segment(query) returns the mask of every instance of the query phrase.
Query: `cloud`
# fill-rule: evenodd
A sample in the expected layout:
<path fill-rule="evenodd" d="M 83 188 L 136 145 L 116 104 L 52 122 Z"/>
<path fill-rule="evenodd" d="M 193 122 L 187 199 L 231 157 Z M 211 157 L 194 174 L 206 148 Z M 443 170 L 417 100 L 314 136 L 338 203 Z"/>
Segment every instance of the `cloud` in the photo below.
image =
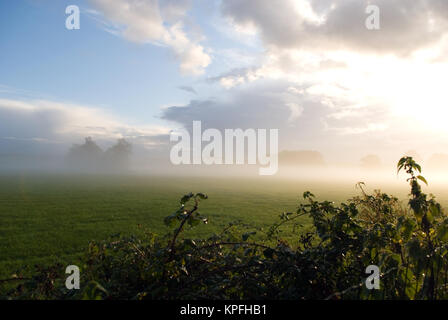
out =
<path fill-rule="evenodd" d="M 271 81 L 267 80 L 261 80 L 233 89 L 213 100 L 192 100 L 188 105 L 167 107 L 163 110 L 162 119 L 177 122 L 188 128 L 196 120 L 201 120 L 204 127 L 223 129 L 228 128 L 278 128 L 283 132 L 288 134 L 284 136 L 287 141 L 298 135 L 314 136 L 319 137 L 325 131 L 332 132 L 357 132 L 352 127 L 355 122 L 359 132 L 375 129 L 371 124 L 386 119 L 389 114 L 389 110 L 383 106 L 364 104 L 366 105 L 356 105 L 350 96 L 351 92 L 344 88 L 311 86 L 297 86 L 293 83 L 282 80 Z"/>
<path fill-rule="evenodd" d="M 191 131 L 192 121 L 201 120 L 203 130 L 207 128 L 215 128 L 220 130 L 241 128 L 242 129 L 279 129 L 279 150 L 290 149 L 317 149 L 321 150 L 326 147 L 325 142 L 338 135 L 327 130 L 325 121 L 330 108 L 319 101 L 310 99 L 305 95 L 291 89 L 291 83 L 284 81 L 264 81 L 260 80 L 253 83 L 234 88 L 216 99 L 202 100 L 193 100 L 187 105 L 170 107 L 163 110 L 162 119 L 176 122 Z"/>
<path fill-rule="evenodd" d="M 245 129 L 252 128 L 279 128 L 279 150 L 318 150 L 324 153 L 326 157 L 335 161 L 357 161 L 363 154 L 374 153 L 382 155 L 385 159 L 394 160 L 409 148 L 421 150 L 428 153 L 435 152 L 434 145 L 438 148 L 448 148 L 448 131 L 439 131 L 435 126 L 409 114 L 396 112 L 385 99 L 368 99 L 369 92 L 359 92 L 359 87 L 343 87 L 338 83 L 317 83 L 298 85 L 295 81 L 260 79 L 253 82 L 244 84 L 226 91 L 216 99 L 192 100 L 189 104 L 169 107 L 163 110 L 162 119 L 174 121 L 191 131 L 192 121 L 201 120 L 203 129 L 214 128 L 221 130 L 238 128 Z"/>
<path fill-rule="evenodd" d="M 105 111 L 100 109 L 87 106 L 44 100 L 24 100 L 0 99 L 0 144 L 2 152 L 7 152 L 6 146 L 14 145 L 15 151 L 22 141 L 28 143 L 21 145 L 25 148 L 20 152 L 27 152 L 30 143 L 37 145 L 47 144 L 58 145 L 62 149 L 69 147 L 74 142 L 78 142 L 87 136 L 92 136 L 95 140 L 110 141 L 120 138 L 125 138 L 134 143 L 151 146 L 159 142 L 158 137 L 168 134 L 169 129 L 161 126 L 138 126 L 130 125 Z"/>
<path fill-rule="evenodd" d="M 199 75 L 203 73 L 205 68 L 211 63 L 211 58 L 204 48 L 199 43 L 203 38 L 193 33 L 196 37 L 191 37 L 185 32 L 186 14 L 190 6 L 189 1 L 168 1 L 148 0 L 144 1 L 140 0 L 90 0 L 95 9 L 102 14 L 106 21 L 102 19 L 96 14 L 91 12 L 95 19 L 100 20 L 105 30 L 114 34 L 119 35 L 130 41 L 141 43 L 150 43 L 169 47 L 180 62 L 180 69 L 182 73 L 187 74 Z"/>
<path fill-rule="evenodd" d="M 202 120 L 204 127 L 223 129 L 230 128 L 277 128 L 282 127 L 292 119 L 297 119 L 301 116 L 300 98 L 292 95 L 285 90 L 285 84 L 277 84 L 269 83 L 263 84 L 259 83 L 254 86 L 235 90 L 214 100 L 192 100 L 187 106 L 174 106 L 164 109 L 162 115 L 162 119 L 177 122 L 188 128 L 194 120 Z"/>
<path fill-rule="evenodd" d="M 229 89 L 241 84 L 259 79 L 263 76 L 259 74 L 260 69 L 255 67 L 246 67 L 244 68 L 235 68 L 227 72 L 217 76 L 212 77 L 208 77 L 207 80 L 210 83 L 217 83 L 221 84 L 224 88 Z"/>
<path fill-rule="evenodd" d="M 292 102 L 288 103 L 286 103 L 286 106 L 290 109 L 291 113 L 288 119 L 288 122 L 292 123 L 299 118 L 302 114 L 304 110 L 304 108 L 300 105 L 296 103 Z"/>
<path fill-rule="evenodd" d="M 315 119 L 319 125 L 323 123 L 327 131 L 340 135 L 358 135 L 382 132 L 388 133 L 391 127 L 401 128 L 402 124 L 396 119 L 409 117 L 411 122 L 417 120 L 417 126 L 429 131 L 437 131 L 444 135 L 447 131 L 445 121 L 447 113 L 444 105 L 448 98 L 444 79 L 448 69 L 448 65 L 442 57 L 447 47 L 446 44 L 433 50 L 423 50 L 410 56 L 404 56 L 370 54 L 354 51 L 337 51 L 325 50 L 321 52 L 310 50 L 267 48 L 264 61 L 258 67 L 237 68 L 207 80 L 212 83 L 220 83 L 226 90 L 227 94 L 265 82 L 288 84 L 282 90 L 298 97 L 298 101 L 293 101 L 289 106 L 300 106 L 306 112 L 307 106 L 303 103 L 307 101 L 324 107 L 325 115 Z M 290 119 L 294 119 L 294 112 L 299 115 L 302 109 L 293 107 Z M 264 89 L 253 90 L 252 94 L 259 95 Z M 410 136 L 416 137 L 415 131 L 411 130 Z M 402 133 L 406 132 L 410 128 L 404 128 Z M 277 105 L 284 105 L 281 100 Z"/>
<path fill-rule="evenodd" d="M 190 93 L 197 94 L 196 90 L 193 87 L 189 86 L 179 86 L 178 89 L 185 91 Z"/>
<path fill-rule="evenodd" d="M 251 26 L 257 29 L 266 46 L 287 49 L 354 50 L 378 53 L 408 54 L 416 50 L 435 44 L 448 34 L 448 13 L 446 1 L 442 0 L 397 0 L 393 1 L 385 0 L 364 1 L 356 0 L 337 1 L 321 0 L 288 0 L 276 2 L 274 10 L 272 1 L 268 0 L 250 1 L 228 0 L 222 2 L 222 13 L 235 26 Z M 367 16 L 366 7 L 370 4 L 380 7 L 380 23 L 381 29 L 373 31 L 366 28 L 365 23 Z"/>

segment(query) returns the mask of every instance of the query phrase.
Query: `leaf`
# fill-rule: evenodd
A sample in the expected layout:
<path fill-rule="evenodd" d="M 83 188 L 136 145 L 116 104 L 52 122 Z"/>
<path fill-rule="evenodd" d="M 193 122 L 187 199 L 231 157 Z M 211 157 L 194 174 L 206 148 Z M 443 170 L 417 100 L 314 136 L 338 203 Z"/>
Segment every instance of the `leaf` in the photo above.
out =
<path fill-rule="evenodd" d="M 97 282 L 95 281 L 90 281 L 85 288 L 83 292 L 82 299 L 85 300 L 100 300 L 102 299 L 102 295 L 108 295 L 108 291 Z"/>
<path fill-rule="evenodd" d="M 447 224 L 443 224 L 438 228 L 437 233 L 437 237 L 442 241 L 447 241 L 448 239 L 448 226 Z"/>
<path fill-rule="evenodd" d="M 399 173 L 402 168 L 403 168 L 406 161 L 407 160 L 406 157 L 402 157 L 399 161 L 397 165 L 397 173 Z"/>
<path fill-rule="evenodd" d="M 413 259 L 417 260 L 421 259 L 424 255 L 419 242 L 418 239 L 411 239 L 406 245 L 406 247 L 408 251 L 409 256 Z"/>
<path fill-rule="evenodd" d="M 411 236 L 412 233 L 415 229 L 416 225 L 414 221 L 410 219 L 406 219 L 403 223 L 402 228 L 403 236 L 406 240 L 407 239 Z"/>
<path fill-rule="evenodd" d="M 191 193 L 185 195 L 181 198 L 180 203 L 183 205 L 187 203 L 193 196 L 193 193 L 189 192 Z"/>
<path fill-rule="evenodd" d="M 427 186 L 428 184 L 426 180 L 423 176 L 419 175 L 418 177 L 417 175 L 417 179 L 422 180 L 420 181 L 424 182 Z"/>
<path fill-rule="evenodd" d="M 432 203 L 429 208 L 430 211 L 432 216 L 435 217 L 439 217 L 441 214 L 440 206 Z"/>
<path fill-rule="evenodd" d="M 164 218 L 164 224 L 169 227 L 173 227 L 176 224 L 177 216 L 174 214 L 171 215 Z"/>
<path fill-rule="evenodd" d="M 401 276 L 402 282 L 406 283 L 405 295 L 410 299 L 411 299 L 414 297 L 416 289 L 415 286 L 414 276 L 412 270 L 406 269 L 406 271 L 402 271 L 401 274 Z"/>
<path fill-rule="evenodd" d="M 421 172 L 421 166 L 418 164 L 414 162 L 415 163 L 413 163 L 415 168 L 420 172 Z"/>
<path fill-rule="evenodd" d="M 196 242 L 194 240 L 190 239 L 185 239 L 184 242 L 185 244 L 194 248 L 198 247 L 197 246 Z"/>
<path fill-rule="evenodd" d="M 306 199 L 310 199 L 315 197 L 315 195 L 309 191 L 307 191 L 303 193 L 303 198 Z"/>
<path fill-rule="evenodd" d="M 196 196 L 197 197 L 203 200 L 208 199 L 208 196 L 205 194 L 201 193 L 197 193 Z"/>
<path fill-rule="evenodd" d="M 193 227 L 199 225 L 200 221 L 199 219 L 192 216 L 190 216 L 188 220 L 188 224 Z"/>
<path fill-rule="evenodd" d="M 256 234 L 255 230 L 254 232 L 249 232 L 245 233 L 242 235 L 242 239 L 243 241 L 247 241 L 247 240 L 251 235 L 255 235 Z"/>

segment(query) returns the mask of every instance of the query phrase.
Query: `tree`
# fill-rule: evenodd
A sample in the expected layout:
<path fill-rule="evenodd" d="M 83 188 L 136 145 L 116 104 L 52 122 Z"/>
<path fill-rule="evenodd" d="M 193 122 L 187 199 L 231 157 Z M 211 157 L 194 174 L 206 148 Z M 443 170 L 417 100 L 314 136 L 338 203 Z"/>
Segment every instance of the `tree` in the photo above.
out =
<path fill-rule="evenodd" d="M 79 170 L 84 171 L 97 171 L 100 167 L 100 163 L 102 159 L 103 153 L 102 149 L 95 143 L 91 137 L 87 137 L 84 144 L 80 145 L 76 144 L 72 146 L 67 156 L 67 161 L 71 169 Z"/>
<path fill-rule="evenodd" d="M 114 171 L 122 171 L 127 169 L 129 165 L 129 158 L 132 152 L 132 146 L 129 142 L 124 139 L 118 139 L 116 144 L 109 148 L 104 154 L 104 164 L 106 169 Z"/>

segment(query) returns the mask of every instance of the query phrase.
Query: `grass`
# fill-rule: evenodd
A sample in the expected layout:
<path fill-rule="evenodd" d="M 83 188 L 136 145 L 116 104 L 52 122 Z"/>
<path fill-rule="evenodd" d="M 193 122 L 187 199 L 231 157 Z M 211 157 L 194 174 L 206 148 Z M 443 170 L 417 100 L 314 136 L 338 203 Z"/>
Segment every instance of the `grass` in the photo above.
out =
<path fill-rule="evenodd" d="M 68 264 L 75 264 L 91 240 L 101 240 L 117 233 L 128 234 L 141 232 L 140 225 L 158 234 L 166 233 L 169 229 L 163 225 L 163 218 L 177 208 L 180 197 L 189 192 L 205 192 L 210 198 L 201 204 L 201 213 L 209 217 L 211 223 L 192 230 L 190 234 L 194 236 L 205 236 L 219 230 L 229 222 L 238 220 L 258 226 L 267 226 L 278 220 L 278 215 L 285 211 L 294 211 L 303 192 L 310 189 L 318 198 L 338 202 L 343 201 L 355 194 L 354 183 L 321 183 L 305 181 L 267 179 L 223 178 L 186 178 L 143 176 L 35 175 L 23 174 L 0 176 L 0 279 L 8 278 L 17 270 L 21 268 L 29 271 L 34 264 L 46 264 L 58 261 Z M 404 182 L 403 190 L 407 191 L 407 186 Z"/>

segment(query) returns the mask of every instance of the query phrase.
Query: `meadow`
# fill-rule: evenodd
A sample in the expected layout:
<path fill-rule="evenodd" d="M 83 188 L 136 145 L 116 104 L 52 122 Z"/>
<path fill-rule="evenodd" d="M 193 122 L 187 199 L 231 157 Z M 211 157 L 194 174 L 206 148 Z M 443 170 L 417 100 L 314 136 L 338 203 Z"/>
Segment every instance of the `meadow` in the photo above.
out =
<path fill-rule="evenodd" d="M 256 226 L 270 226 L 282 212 L 295 210 L 304 191 L 310 190 L 320 199 L 340 202 L 359 193 L 354 186 L 357 181 L 329 182 L 292 179 L 220 177 L 216 178 L 143 176 L 124 176 L 24 174 L 11 174 L 0 176 L 0 279 L 8 278 L 18 270 L 22 269 L 25 275 L 36 264 L 49 264 L 55 262 L 75 264 L 91 240 L 103 240 L 114 234 L 139 234 L 146 229 L 159 234 L 165 234 L 168 230 L 162 219 L 178 207 L 180 197 L 189 192 L 203 192 L 208 194 L 209 199 L 201 204 L 201 213 L 209 218 L 210 223 L 192 230 L 190 235 L 200 237 L 212 234 L 230 222 L 236 221 Z M 403 180 L 402 187 L 389 190 L 394 194 L 403 197 L 408 193 L 407 185 Z M 443 205 L 448 197 L 441 197 L 437 192 L 441 190 L 435 191 Z M 305 229 L 308 222 L 303 220 Z"/>

